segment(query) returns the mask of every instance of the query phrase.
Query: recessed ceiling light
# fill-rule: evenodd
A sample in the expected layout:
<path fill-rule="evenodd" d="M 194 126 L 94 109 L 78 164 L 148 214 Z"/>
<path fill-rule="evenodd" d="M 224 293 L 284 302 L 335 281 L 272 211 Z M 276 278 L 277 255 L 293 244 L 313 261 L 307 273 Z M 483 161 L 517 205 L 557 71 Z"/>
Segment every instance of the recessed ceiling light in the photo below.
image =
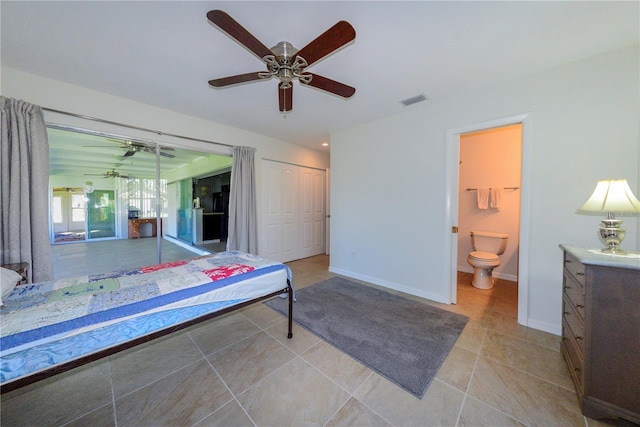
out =
<path fill-rule="evenodd" d="M 327 147 L 325 146 L 329 146 L 329 144 L 325 142 L 326 143 L 322 143 L 322 146 Z"/>
<path fill-rule="evenodd" d="M 404 100 L 400 101 L 404 106 L 408 106 L 417 103 L 425 101 L 427 99 L 425 95 L 421 94 L 416 96 L 408 98 Z"/>

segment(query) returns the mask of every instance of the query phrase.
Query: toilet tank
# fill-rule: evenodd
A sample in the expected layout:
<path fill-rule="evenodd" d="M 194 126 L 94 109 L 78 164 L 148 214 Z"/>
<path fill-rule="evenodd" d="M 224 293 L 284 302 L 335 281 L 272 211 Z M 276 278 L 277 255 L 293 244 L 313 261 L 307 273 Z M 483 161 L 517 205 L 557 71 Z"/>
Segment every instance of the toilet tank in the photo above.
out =
<path fill-rule="evenodd" d="M 471 240 L 472 246 L 475 251 L 479 251 L 493 253 L 497 255 L 503 254 L 506 248 L 508 236 L 508 234 L 484 231 L 472 230 L 471 233 Z"/>

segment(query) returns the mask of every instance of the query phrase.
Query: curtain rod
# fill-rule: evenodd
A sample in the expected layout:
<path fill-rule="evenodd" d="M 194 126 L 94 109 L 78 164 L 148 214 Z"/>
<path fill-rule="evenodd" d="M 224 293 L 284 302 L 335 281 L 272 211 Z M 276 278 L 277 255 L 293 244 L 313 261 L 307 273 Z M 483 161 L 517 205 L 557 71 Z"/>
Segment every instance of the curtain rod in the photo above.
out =
<path fill-rule="evenodd" d="M 120 126 L 152 133 L 159 135 L 163 135 L 180 138 L 182 139 L 213 144 L 233 148 L 233 145 L 212 141 L 184 136 L 176 134 L 168 133 L 154 130 L 107 120 L 79 114 L 49 108 L 45 107 L 41 107 L 43 110 L 75 117 L 103 123 L 108 124 Z"/>
<path fill-rule="evenodd" d="M 326 168 L 314 167 L 304 165 L 295 163 L 278 160 L 263 157 L 262 160 L 265 160 L 279 163 L 283 164 L 287 164 L 295 166 L 302 167 L 315 170 L 326 171 Z"/>

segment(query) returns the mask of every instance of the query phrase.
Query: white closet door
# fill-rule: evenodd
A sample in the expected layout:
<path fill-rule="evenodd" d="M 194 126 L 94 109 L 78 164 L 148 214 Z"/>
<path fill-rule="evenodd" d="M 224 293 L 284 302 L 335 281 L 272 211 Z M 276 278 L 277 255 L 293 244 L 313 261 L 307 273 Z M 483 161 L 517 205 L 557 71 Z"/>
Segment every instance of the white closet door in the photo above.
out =
<path fill-rule="evenodd" d="M 263 163 L 263 197 L 265 225 L 265 230 L 263 234 L 263 252 L 260 256 L 276 261 L 282 262 L 281 244 L 282 234 L 282 165 L 279 163 L 265 160 Z"/>
<path fill-rule="evenodd" d="M 298 214 L 299 210 L 298 187 L 298 166 L 287 164 L 282 164 L 282 221 L 281 262 L 286 262 L 300 258 L 297 241 L 298 240 L 299 226 Z"/>
<path fill-rule="evenodd" d="M 299 197 L 300 219 L 300 234 L 299 239 L 300 245 L 299 258 L 303 258 L 325 253 L 325 171 L 303 167 L 299 167 Z"/>
<path fill-rule="evenodd" d="M 264 204 L 263 215 L 265 228 L 262 234 L 261 256 L 276 261 L 285 262 L 325 253 L 325 171 L 267 160 L 263 160 L 263 198 Z"/>

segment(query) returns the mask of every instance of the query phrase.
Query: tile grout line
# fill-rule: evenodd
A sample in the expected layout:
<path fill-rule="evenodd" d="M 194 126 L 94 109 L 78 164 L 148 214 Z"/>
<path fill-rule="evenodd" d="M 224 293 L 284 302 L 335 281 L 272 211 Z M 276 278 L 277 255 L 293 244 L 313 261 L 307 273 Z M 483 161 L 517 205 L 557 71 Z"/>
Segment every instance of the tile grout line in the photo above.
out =
<path fill-rule="evenodd" d="M 201 354 L 203 358 L 210 367 L 211 369 L 220 380 L 232 397 L 231 399 L 223 404 L 215 410 L 205 416 L 193 424 L 194 426 L 201 422 L 227 405 L 234 400 L 242 410 L 247 416 L 254 426 L 258 426 L 257 425 L 251 416 L 247 412 L 243 405 L 238 401 L 236 396 L 225 381 L 206 356 L 201 348 L 197 344 L 188 332 L 187 335 L 196 347 Z"/>
<path fill-rule="evenodd" d="M 469 379 L 464 395 L 462 403 L 458 412 L 455 425 L 458 426 L 459 424 L 461 415 L 465 404 L 467 400 L 468 394 L 478 362 L 480 357 L 481 351 L 485 341 L 488 329 L 486 326 L 483 335 L 482 340 L 478 349 L 474 363 Z"/>
<path fill-rule="evenodd" d="M 476 399 L 476 400 L 509 418 L 524 425 L 528 425 L 527 424 L 510 415 L 499 409 L 483 401 L 479 400 L 474 397 L 469 395 L 469 391 L 477 365 L 481 357 L 486 357 L 482 355 L 482 348 L 484 345 L 487 336 L 490 329 L 489 327 L 485 327 L 483 338 L 478 351 L 470 377 L 470 380 L 465 391 L 463 401 L 461 405 L 455 425 L 458 426 L 460 421 L 461 414 L 465 404 L 466 404 L 468 398 Z M 494 360 L 489 358 L 487 359 Z M 501 362 L 496 361 L 497 363 Z"/>

